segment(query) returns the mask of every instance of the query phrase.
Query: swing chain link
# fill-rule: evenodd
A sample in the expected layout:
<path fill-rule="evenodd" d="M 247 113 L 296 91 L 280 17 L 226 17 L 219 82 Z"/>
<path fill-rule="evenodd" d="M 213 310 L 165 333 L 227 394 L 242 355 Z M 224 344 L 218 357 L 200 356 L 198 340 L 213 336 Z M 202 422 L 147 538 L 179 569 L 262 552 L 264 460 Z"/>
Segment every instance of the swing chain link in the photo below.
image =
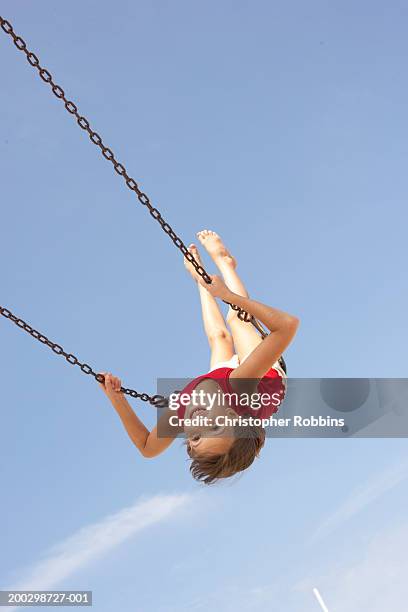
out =
<path fill-rule="evenodd" d="M 24 53 L 28 62 L 32 67 L 36 68 L 41 79 L 50 86 L 53 93 L 58 99 L 62 100 L 67 111 L 75 117 L 80 128 L 87 132 L 92 143 L 99 147 L 104 158 L 111 162 L 117 174 L 123 178 L 127 187 L 135 193 L 140 203 L 148 209 L 150 214 L 158 223 L 187 260 L 191 263 L 198 274 L 207 284 L 211 284 L 211 278 L 202 265 L 199 264 L 182 240 L 165 220 L 158 209 L 153 206 L 148 196 L 140 188 L 136 180 L 129 175 L 125 166 L 117 161 L 112 150 L 104 144 L 101 136 L 91 128 L 90 123 L 85 117 L 79 114 L 78 108 L 75 103 L 67 98 L 63 89 L 55 83 L 50 72 L 41 66 L 38 56 L 27 49 L 26 41 L 15 33 L 12 24 L 0 16 L 0 28 L 11 37 L 17 49 Z M 103 382 L 102 375 L 95 373 L 89 365 L 80 362 L 74 355 L 66 353 L 61 346 L 48 340 L 45 336 L 11 313 L 8 309 L 0 307 L 0 314 L 13 322 L 19 327 L 44 344 L 50 347 L 54 353 L 64 356 L 68 363 L 79 366 L 82 372 L 92 376 L 99 382 Z M 164 406 L 167 400 L 162 396 L 152 396 L 129 389 L 122 388 L 123 393 L 135 397 L 159 407 Z M 254 317 L 241 308 L 233 304 L 226 302 L 236 312 L 239 319 L 243 321 L 252 323 L 265 339 L 266 334 Z"/>
<path fill-rule="evenodd" d="M 136 180 L 129 176 L 125 166 L 117 161 L 112 150 L 104 144 L 101 136 L 91 128 L 90 123 L 85 117 L 80 115 L 76 104 L 72 101 L 67 99 L 65 92 L 59 85 L 55 84 L 51 73 L 41 66 L 39 59 L 34 53 L 28 50 L 26 42 L 19 36 L 15 34 L 12 24 L 0 16 L 0 26 L 5 33 L 11 37 L 16 47 L 25 54 L 27 60 L 32 67 L 36 68 L 42 80 L 50 86 L 53 93 L 58 99 L 62 100 L 67 111 L 75 117 L 79 126 L 87 132 L 92 143 L 99 147 L 105 159 L 111 162 L 117 174 L 122 177 L 126 185 L 131 191 L 135 192 L 140 203 L 148 208 L 150 215 L 159 223 L 163 230 L 194 268 L 199 275 L 207 284 L 211 284 L 211 278 L 202 265 L 199 264 L 182 240 L 165 220 L 158 209 L 153 206 L 148 196 L 140 188 Z M 233 310 L 238 312 L 238 316 L 242 321 L 252 322 L 253 317 L 239 307 L 227 302 Z M 255 326 L 259 331 L 259 326 Z"/>
<path fill-rule="evenodd" d="M 19 318 L 6 308 L 0 306 L 0 314 L 7 319 L 8 319 L 21 329 L 43 344 L 49 347 L 55 353 L 64 357 L 69 364 L 79 367 L 84 374 L 93 376 L 98 383 L 104 383 L 104 377 L 101 373 L 96 373 L 90 365 L 86 363 L 82 363 L 75 355 L 66 352 L 61 345 L 50 340 L 44 335 L 35 329 L 23 320 Z M 161 395 L 157 395 L 151 396 L 146 393 L 141 393 L 131 389 L 121 387 L 122 393 L 149 403 L 158 408 L 164 407 L 168 405 L 168 398 Z"/>
<path fill-rule="evenodd" d="M 39 59 L 34 53 L 28 50 L 26 42 L 19 36 L 15 34 L 12 24 L 0 16 L 0 26 L 5 33 L 11 36 L 16 47 L 25 54 L 27 60 L 31 66 L 37 69 L 40 77 L 45 83 L 49 84 L 54 95 L 63 102 L 66 110 L 76 118 L 78 124 L 83 130 L 87 132 L 92 143 L 99 147 L 104 158 L 111 162 L 117 174 L 123 178 L 127 186 L 131 191 L 135 192 L 140 203 L 148 208 L 150 215 L 159 223 L 163 230 L 170 238 L 183 255 L 194 267 L 196 271 L 204 280 L 207 284 L 211 284 L 211 279 L 205 269 L 200 265 L 189 251 L 182 240 L 165 220 L 158 209 L 154 208 L 148 196 L 140 188 L 137 182 L 128 173 L 124 165 L 116 160 L 115 156 L 112 150 L 104 144 L 102 137 L 90 127 L 90 123 L 85 117 L 80 115 L 77 105 L 66 97 L 65 90 L 54 82 L 53 77 L 50 72 L 41 66 Z"/>

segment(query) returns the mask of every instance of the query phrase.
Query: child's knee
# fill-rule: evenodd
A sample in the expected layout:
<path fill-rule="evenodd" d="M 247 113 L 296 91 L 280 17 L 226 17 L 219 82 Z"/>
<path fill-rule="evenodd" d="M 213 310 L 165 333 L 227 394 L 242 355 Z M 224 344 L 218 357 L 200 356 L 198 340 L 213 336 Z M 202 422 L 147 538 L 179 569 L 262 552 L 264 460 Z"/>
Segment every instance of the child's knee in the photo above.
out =
<path fill-rule="evenodd" d="M 210 343 L 218 343 L 222 342 L 227 343 L 232 342 L 232 337 L 228 330 L 225 328 L 214 328 L 208 335 L 208 339 Z"/>

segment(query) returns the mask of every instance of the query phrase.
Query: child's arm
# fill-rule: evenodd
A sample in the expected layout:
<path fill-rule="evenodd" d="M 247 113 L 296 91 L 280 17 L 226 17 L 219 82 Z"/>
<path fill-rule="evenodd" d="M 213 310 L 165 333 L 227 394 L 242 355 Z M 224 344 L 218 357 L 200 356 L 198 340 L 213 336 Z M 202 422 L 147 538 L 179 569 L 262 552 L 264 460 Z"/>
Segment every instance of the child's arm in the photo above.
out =
<path fill-rule="evenodd" d="M 298 318 L 287 313 L 248 298 L 237 295 L 229 290 L 220 277 L 212 276 L 212 281 L 210 285 L 201 282 L 213 296 L 238 306 L 261 321 L 271 332 L 252 352 L 241 365 L 236 368 L 231 374 L 230 379 L 260 379 L 279 358 L 290 343 L 296 333 L 299 323 Z"/>
<path fill-rule="evenodd" d="M 156 456 L 165 450 L 173 441 L 174 437 L 164 438 L 157 436 L 157 426 L 150 432 L 137 416 L 121 391 L 121 383 L 120 379 L 108 373 L 104 373 L 105 382 L 100 385 L 113 405 L 121 420 L 130 438 L 143 456 L 149 458 Z M 164 421 L 168 420 L 168 416 L 165 412 L 162 417 Z"/>

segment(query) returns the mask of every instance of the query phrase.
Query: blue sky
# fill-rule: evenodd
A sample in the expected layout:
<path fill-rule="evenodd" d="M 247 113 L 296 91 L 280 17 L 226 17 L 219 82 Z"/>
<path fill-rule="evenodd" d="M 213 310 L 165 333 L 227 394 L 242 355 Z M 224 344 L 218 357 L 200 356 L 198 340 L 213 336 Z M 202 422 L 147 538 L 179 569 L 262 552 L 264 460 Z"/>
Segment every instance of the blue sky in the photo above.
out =
<path fill-rule="evenodd" d="M 292 377 L 406 377 L 406 287 L 407 163 L 406 4 L 402 2 L 245 2 L 100 2 L 60 5 L 45 0 L 39 5 L 3 1 L 1 12 L 24 38 L 187 243 L 202 228 L 217 229 L 237 257 L 241 273 L 253 297 L 297 314 L 303 323 L 286 357 Z M 0 322 L 0 364 L 3 386 L 0 459 L 2 477 L 0 587 L 36 584 L 41 588 L 92 589 L 97 612 L 110 611 L 116 598 L 122 611 L 238 610 L 318 611 L 311 587 L 318 586 L 331 612 L 392 609 L 407 599 L 402 560 L 408 541 L 408 525 L 402 509 L 407 500 L 408 451 L 405 439 L 270 440 L 257 464 L 237 481 L 206 490 L 192 481 L 180 442 L 154 461 L 143 460 L 129 442 L 114 411 L 95 384 L 4 320 Z M 2 304 L 97 368 L 118 373 L 127 386 L 154 392 L 157 377 L 193 376 L 208 368 L 208 353 L 200 321 L 198 300 L 178 253 L 5 36 L 0 36 L 2 211 Z M 155 423 L 152 409 L 133 404 L 147 424 Z"/>

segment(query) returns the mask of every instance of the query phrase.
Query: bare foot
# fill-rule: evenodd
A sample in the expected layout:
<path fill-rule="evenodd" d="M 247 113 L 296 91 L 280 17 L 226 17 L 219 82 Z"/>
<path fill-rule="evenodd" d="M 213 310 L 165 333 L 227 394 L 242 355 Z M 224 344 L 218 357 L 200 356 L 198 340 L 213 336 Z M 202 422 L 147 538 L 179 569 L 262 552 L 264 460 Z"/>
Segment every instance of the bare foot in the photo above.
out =
<path fill-rule="evenodd" d="M 226 264 L 235 268 L 237 264 L 236 259 L 229 253 L 218 234 L 209 230 L 204 230 L 197 233 L 198 238 L 216 264 L 219 266 L 221 264 Z"/>
<path fill-rule="evenodd" d="M 193 265 L 185 258 L 184 259 L 184 263 L 185 267 L 191 275 L 196 282 L 200 281 L 199 280 L 199 276 Z M 197 248 L 195 244 L 190 244 L 188 248 L 188 251 L 192 254 L 199 265 L 202 265 L 200 255 Z"/>

